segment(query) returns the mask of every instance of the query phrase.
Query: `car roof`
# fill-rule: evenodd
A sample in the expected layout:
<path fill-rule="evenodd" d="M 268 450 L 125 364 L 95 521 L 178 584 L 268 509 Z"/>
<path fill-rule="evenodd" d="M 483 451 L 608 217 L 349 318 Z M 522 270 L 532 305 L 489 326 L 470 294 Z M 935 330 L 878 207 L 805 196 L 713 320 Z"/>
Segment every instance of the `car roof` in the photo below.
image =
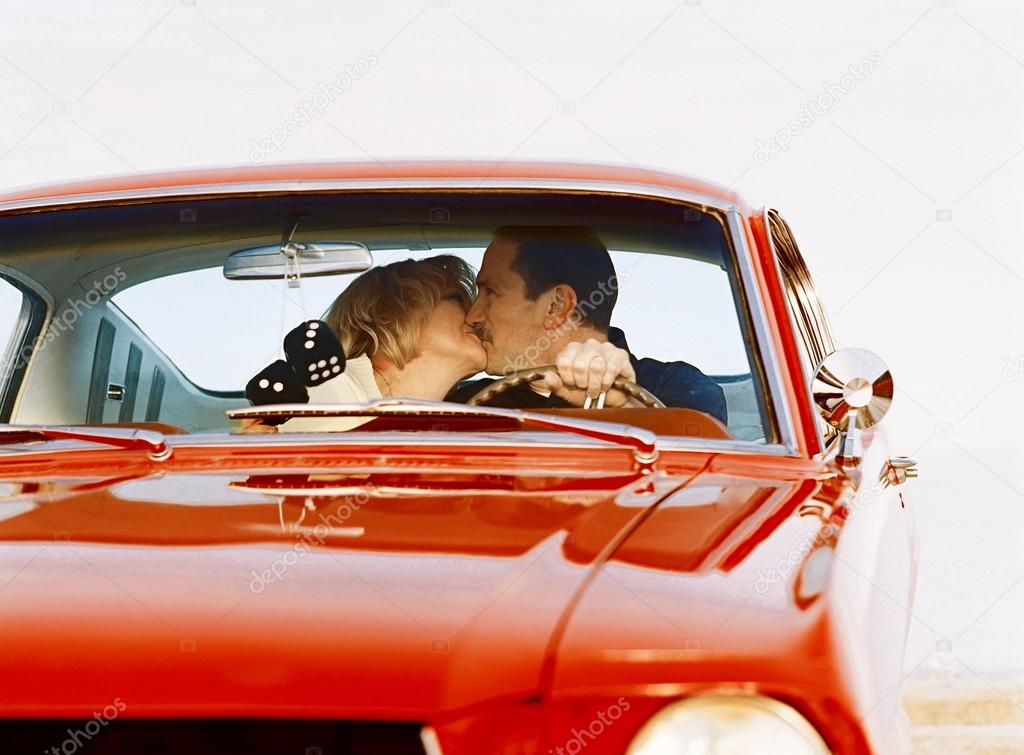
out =
<path fill-rule="evenodd" d="M 99 177 L 89 179 L 22 187 L 0 193 L 0 211 L 97 201 L 112 201 L 147 196 L 158 196 L 165 190 L 176 195 L 185 193 L 208 194 L 244 192 L 247 185 L 283 184 L 291 190 L 301 190 L 306 182 L 312 190 L 319 183 L 334 181 L 383 181 L 476 180 L 492 184 L 508 181 L 579 181 L 598 184 L 626 184 L 657 187 L 686 193 L 719 205 L 728 204 L 745 211 L 745 204 L 730 188 L 698 178 L 635 166 L 587 163 L 496 161 L 396 161 L 386 161 L 255 164 Z"/>

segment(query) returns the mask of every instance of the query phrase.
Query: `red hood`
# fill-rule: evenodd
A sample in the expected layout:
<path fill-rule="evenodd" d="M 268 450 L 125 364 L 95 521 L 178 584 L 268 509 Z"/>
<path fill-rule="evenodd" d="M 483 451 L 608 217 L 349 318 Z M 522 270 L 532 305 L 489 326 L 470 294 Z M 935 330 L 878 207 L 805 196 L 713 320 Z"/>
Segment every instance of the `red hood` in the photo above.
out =
<path fill-rule="evenodd" d="M 840 523 L 825 523 L 817 516 L 791 516 L 762 528 L 756 549 L 742 531 L 756 529 L 756 514 L 742 519 L 739 504 L 732 523 L 722 510 L 730 499 L 749 505 L 764 494 L 763 510 L 789 510 L 789 503 L 802 501 L 819 486 L 812 481 L 794 482 L 772 488 L 709 472 L 664 500 L 590 580 L 587 591 L 573 613 L 561 641 L 555 686 L 560 693 L 592 693 L 609 690 L 630 691 L 660 687 L 663 695 L 685 695 L 697 687 L 755 679 L 769 695 L 798 691 L 805 696 L 826 678 L 828 687 L 834 686 L 834 654 L 827 652 L 829 639 L 825 602 L 820 600 Z M 724 545 L 702 548 L 681 534 L 687 518 L 679 510 L 692 508 L 691 520 L 706 518 L 705 534 L 720 533 Z M 589 670 L 601 666 L 603 678 L 595 680 Z M 804 659 L 795 669 L 793 659 Z"/>
<path fill-rule="evenodd" d="M 715 500 L 689 505 L 674 504 L 647 520 L 659 530 L 639 526 L 663 497 L 688 485 L 711 458 L 693 454 L 652 477 L 594 472 L 580 463 L 558 472 L 516 470 L 491 472 L 404 471 L 377 455 L 374 474 L 325 474 L 323 469 L 294 467 L 284 476 L 230 470 L 200 473 L 183 469 L 129 479 L 41 478 L 9 484 L 9 497 L 0 500 L 0 643 L 19 652 L 0 656 L 0 705 L 5 715 L 82 715 L 121 696 L 135 715 L 310 715 L 418 719 L 492 699 L 535 695 L 544 691 L 564 629 L 576 630 L 571 610 L 608 557 L 646 574 L 668 576 L 712 570 L 740 557 L 757 532 L 807 494 L 809 485 L 719 475 L 698 494 Z M 619 635 L 638 629 L 624 620 L 608 622 Z"/>

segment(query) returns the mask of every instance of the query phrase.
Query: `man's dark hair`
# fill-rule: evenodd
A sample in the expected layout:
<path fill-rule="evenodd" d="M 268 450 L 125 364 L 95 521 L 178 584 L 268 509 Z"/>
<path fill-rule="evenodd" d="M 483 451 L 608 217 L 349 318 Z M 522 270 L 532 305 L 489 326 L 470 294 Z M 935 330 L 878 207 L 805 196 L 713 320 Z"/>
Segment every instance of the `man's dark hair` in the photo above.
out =
<path fill-rule="evenodd" d="M 609 330 L 612 311 L 617 299 L 618 283 L 611 258 L 601 239 L 590 229 L 584 226 L 503 226 L 494 233 L 496 238 L 517 243 L 518 253 L 511 266 L 525 281 L 528 299 L 534 300 L 557 285 L 563 284 L 571 287 L 576 293 L 578 318 L 604 333 Z"/>

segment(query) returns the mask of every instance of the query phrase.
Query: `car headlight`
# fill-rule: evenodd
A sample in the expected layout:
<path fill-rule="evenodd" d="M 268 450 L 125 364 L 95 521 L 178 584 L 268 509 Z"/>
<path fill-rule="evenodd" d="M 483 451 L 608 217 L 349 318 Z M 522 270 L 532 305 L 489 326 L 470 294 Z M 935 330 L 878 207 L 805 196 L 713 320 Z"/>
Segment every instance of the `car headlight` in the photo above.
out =
<path fill-rule="evenodd" d="M 733 695 L 704 695 L 685 699 L 667 706 L 652 717 L 640 730 L 630 745 L 626 755 L 800 755 L 828 755 L 829 751 L 821 737 L 808 721 L 788 705 L 768 697 Z"/>

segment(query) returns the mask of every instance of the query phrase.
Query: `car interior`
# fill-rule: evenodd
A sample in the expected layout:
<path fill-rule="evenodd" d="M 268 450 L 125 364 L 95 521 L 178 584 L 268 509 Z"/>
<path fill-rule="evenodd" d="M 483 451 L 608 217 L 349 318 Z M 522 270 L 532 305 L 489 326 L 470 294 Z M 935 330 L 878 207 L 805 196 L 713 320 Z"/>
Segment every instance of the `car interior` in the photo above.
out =
<path fill-rule="evenodd" d="M 239 429 L 224 412 L 250 405 L 241 391 L 250 368 L 229 354 L 251 342 L 252 365 L 271 360 L 280 333 L 259 323 L 279 316 L 286 331 L 302 318 L 290 315 L 318 318 L 352 275 L 307 278 L 294 287 L 227 280 L 222 273 L 226 259 L 239 250 L 281 243 L 287 233 L 299 242 L 353 242 L 366 246 L 375 262 L 460 252 L 476 267 L 496 228 L 503 225 L 586 225 L 595 231 L 613 254 L 623 287 L 612 325 L 622 309 L 630 345 L 636 355 L 691 362 L 715 380 L 725 392 L 730 420 L 725 431 L 672 410 L 562 411 L 599 420 L 628 415 L 630 423 L 677 435 L 701 435 L 773 443 L 774 428 L 749 314 L 723 218 L 714 211 L 651 198 L 572 192 L 469 190 L 386 190 L 292 195 L 204 197 L 29 211 L 0 217 L 0 274 L 21 303 L 8 329 L 0 420 L 14 424 L 150 424 L 170 432 L 221 433 Z M 715 310 L 707 309 L 708 286 L 684 272 L 704 270 L 717 288 Z M 232 298 L 247 285 L 253 297 Z M 619 268 L 635 262 L 626 277 Z"/>

